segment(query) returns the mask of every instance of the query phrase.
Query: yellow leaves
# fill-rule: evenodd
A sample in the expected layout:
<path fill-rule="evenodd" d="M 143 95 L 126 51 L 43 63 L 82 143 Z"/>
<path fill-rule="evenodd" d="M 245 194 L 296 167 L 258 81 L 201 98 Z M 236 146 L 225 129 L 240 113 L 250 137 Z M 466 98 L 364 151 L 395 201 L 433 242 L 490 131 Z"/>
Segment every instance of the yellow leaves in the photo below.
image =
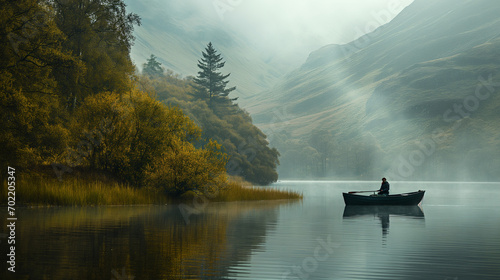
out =
<path fill-rule="evenodd" d="M 169 108 L 142 92 L 134 90 L 127 94 L 103 93 L 87 97 L 82 105 L 75 113 L 72 122 L 72 130 L 75 137 L 73 141 L 73 151 L 77 152 L 82 160 L 81 164 L 111 171 L 136 185 L 143 186 L 150 185 L 174 194 L 181 194 L 187 190 L 200 190 L 208 184 L 218 185 L 223 179 L 220 174 L 225 174 L 225 165 L 228 157 L 221 151 L 221 145 L 212 140 L 202 149 L 197 149 L 190 141 L 199 139 L 201 131 L 194 123 L 177 108 Z M 82 151 L 78 151 L 78 146 L 86 148 Z M 88 144 L 81 145 L 82 141 Z"/>
<path fill-rule="evenodd" d="M 56 83 L 53 77 L 54 69 L 58 67 L 64 67 L 76 60 L 66 52 L 62 51 L 60 44 L 64 37 L 60 30 L 56 27 L 49 9 L 38 1 L 31 0 L 27 1 L 3 1 L 0 7 L 0 62 L 0 102 L 2 109 L 0 116 L 4 124 L 0 130 L 1 143 L 3 147 L 9 147 L 10 151 L 0 152 L 2 159 L 6 159 L 11 164 L 18 164 L 19 168 L 43 163 L 56 157 L 61 152 L 67 141 L 67 129 L 62 126 L 60 116 L 64 114 L 59 106 L 60 99 L 56 95 Z"/>
<path fill-rule="evenodd" d="M 83 63 L 86 70 L 77 82 L 68 81 L 66 77 L 68 71 L 58 71 L 55 76 L 60 85 L 63 94 L 79 103 L 86 96 L 104 91 L 111 91 L 122 92 L 130 90 L 132 85 L 130 78 L 134 71 L 134 67 L 130 57 L 130 45 L 133 37 L 132 35 L 133 25 L 139 23 L 138 15 L 132 14 L 127 14 L 122 1 L 84 1 L 70 0 L 63 3 L 59 1 L 50 1 L 54 11 L 54 20 L 61 31 L 66 37 L 61 44 L 64 50 L 77 56 L 78 60 Z M 69 73 L 74 76 L 78 76 L 72 68 Z"/>
<path fill-rule="evenodd" d="M 162 188 L 168 193 L 175 195 L 180 195 L 188 191 L 201 192 L 208 190 L 213 193 L 217 189 L 225 184 L 226 180 L 225 175 L 225 166 L 227 159 L 225 155 L 220 150 L 220 145 L 212 141 L 203 149 L 196 149 L 192 144 L 176 139 L 172 148 L 164 153 L 162 157 L 154 164 L 155 170 L 149 179 L 151 184 L 158 188 Z"/>
<path fill-rule="evenodd" d="M 81 107 L 74 113 L 74 121 L 82 123 L 78 125 L 83 125 L 88 129 L 97 127 L 98 123 L 104 119 L 108 119 L 115 122 L 126 117 L 130 109 L 121 102 L 121 97 L 118 93 L 105 92 L 87 97 Z"/>
<path fill-rule="evenodd" d="M 58 98 L 53 95 L 34 92 L 35 93 L 25 93 L 21 90 L 14 87 L 10 83 L 9 75 L 5 75 L 0 81 L 4 83 L 0 88 L 0 105 L 2 108 L 0 114 L 3 124 L 0 128 L 0 142 L 3 149 L 0 153 L 3 159 L 7 160 L 12 166 L 16 164 L 20 167 L 27 167 L 31 165 L 43 163 L 58 154 L 66 144 L 67 138 L 67 130 L 56 121 L 55 117 L 58 112 Z"/>

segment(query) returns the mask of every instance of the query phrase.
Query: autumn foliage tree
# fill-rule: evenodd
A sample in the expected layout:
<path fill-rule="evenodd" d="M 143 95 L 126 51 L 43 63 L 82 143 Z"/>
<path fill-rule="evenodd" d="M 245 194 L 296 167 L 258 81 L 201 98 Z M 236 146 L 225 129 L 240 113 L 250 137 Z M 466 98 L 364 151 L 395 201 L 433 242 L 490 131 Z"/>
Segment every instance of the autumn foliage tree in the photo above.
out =
<path fill-rule="evenodd" d="M 79 141 L 73 142 L 71 152 L 79 154 L 81 159 L 79 165 L 108 171 L 137 186 L 147 186 L 157 188 L 174 195 L 179 195 L 189 190 L 194 191 L 201 191 L 208 186 L 222 186 L 225 181 L 225 165 L 227 160 L 219 145 L 212 141 L 202 148 L 197 148 L 191 143 L 199 138 L 202 132 L 193 122 L 178 109 L 170 108 L 142 92 L 133 89 L 130 95 L 121 97 L 117 94 L 109 93 L 103 93 L 87 97 L 81 106 L 76 110 L 72 130 L 77 139 L 87 139 L 87 144 L 82 148 Z"/>
<path fill-rule="evenodd" d="M 65 38 L 64 34 L 59 30 L 54 20 L 52 12 L 47 6 L 42 5 L 43 1 L 32 0 L 20 1 L 9 1 L 1 0 L 0 5 L 0 78 L 0 118 L 2 122 L 0 129 L 0 148 L 1 165 L 10 164 L 19 167 L 26 167 L 54 160 L 63 149 L 69 136 L 68 131 L 62 123 L 63 111 L 61 107 L 57 82 L 54 76 L 55 71 L 69 67 L 82 70 L 83 65 L 69 52 L 62 48 L 61 43 Z"/>
<path fill-rule="evenodd" d="M 136 14 L 126 12 L 126 4 L 121 0 L 95 0 L 91 1 L 73 0 L 56 1 L 49 1 L 55 13 L 54 19 L 58 27 L 67 38 L 62 43 L 63 48 L 71 53 L 85 65 L 85 69 L 67 68 L 54 74 L 70 107 L 74 108 L 88 95 L 106 91 L 122 92 L 131 89 L 130 75 L 134 72 L 135 68 L 130 58 L 130 51 L 134 38 L 132 33 L 134 25 L 140 25 L 140 17 Z"/>

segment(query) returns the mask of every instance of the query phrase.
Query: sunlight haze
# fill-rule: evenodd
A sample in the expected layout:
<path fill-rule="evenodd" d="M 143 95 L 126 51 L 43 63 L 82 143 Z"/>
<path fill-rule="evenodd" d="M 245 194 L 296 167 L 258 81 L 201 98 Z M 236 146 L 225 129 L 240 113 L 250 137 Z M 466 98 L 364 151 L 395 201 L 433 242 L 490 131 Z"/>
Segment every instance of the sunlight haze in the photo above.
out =
<path fill-rule="evenodd" d="M 143 10 L 135 10 L 144 18 L 156 18 L 160 14 L 167 16 L 185 29 L 192 30 L 207 24 L 215 27 L 219 30 L 233 34 L 248 42 L 265 58 L 278 57 L 283 60 L 296 61 L 295 65 L 303 63 L 309 53 L 328 44 L 345 44 L 363 35 L 392 20 L 400 11 L 413 2 L 413 0 L 380 0 L 334 1 L 322 0 L 304 1 L 296 0 L 292 1 L 278 0 L 273 1 L 257 0 L 222 0 L 206 1 L 202 0 L 164 1 L 155 0 L 142 3 Z M 140 5 L 131 1 L 125 1 L 131 6 Z"/>

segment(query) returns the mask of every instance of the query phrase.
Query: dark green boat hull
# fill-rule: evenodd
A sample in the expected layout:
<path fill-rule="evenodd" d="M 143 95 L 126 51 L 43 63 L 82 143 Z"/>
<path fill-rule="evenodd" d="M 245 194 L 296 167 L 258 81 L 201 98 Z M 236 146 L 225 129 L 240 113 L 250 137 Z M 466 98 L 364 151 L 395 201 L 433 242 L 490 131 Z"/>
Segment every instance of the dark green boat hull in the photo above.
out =
<path fill-rule="evenodd" d="M 420 190 L 415 192 L 383 196 L 384 195 L 370 196 L 347 193 L 343 193 L 344 200 L 346 205 L 418 205 L 424 197 L 425 191 Z"/>

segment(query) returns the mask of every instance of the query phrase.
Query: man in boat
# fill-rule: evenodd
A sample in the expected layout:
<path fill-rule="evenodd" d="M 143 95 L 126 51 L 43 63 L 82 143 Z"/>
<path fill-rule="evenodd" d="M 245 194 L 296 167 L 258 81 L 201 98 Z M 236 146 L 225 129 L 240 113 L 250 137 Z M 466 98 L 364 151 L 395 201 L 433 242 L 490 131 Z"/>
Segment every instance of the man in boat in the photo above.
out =
<path fill-rule="evenodd" d="M 381 195 L 389 195 L 389 191 L 390 187 L 389 183 L 386 179 L 385 177 L 383 178 L 382 179 L 382 183 L 380 189 L 378 190 L 378 194 Z"/>

